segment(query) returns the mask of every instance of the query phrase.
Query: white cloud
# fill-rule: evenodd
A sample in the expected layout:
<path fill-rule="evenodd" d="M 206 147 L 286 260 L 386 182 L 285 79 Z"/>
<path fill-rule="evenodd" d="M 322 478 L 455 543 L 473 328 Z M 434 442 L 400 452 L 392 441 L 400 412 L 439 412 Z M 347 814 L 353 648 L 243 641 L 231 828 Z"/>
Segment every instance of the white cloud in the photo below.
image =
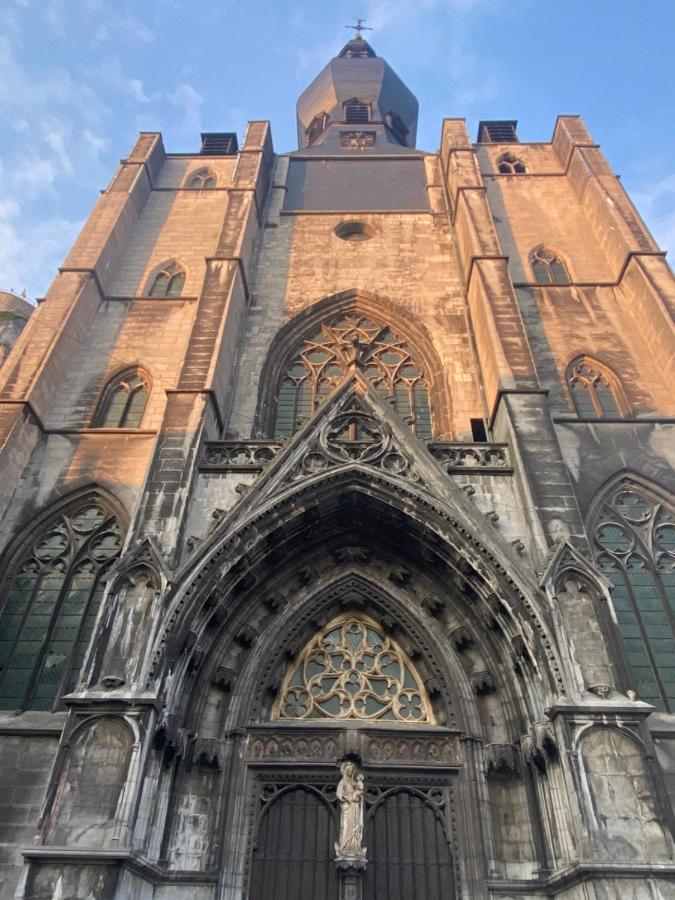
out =
<path fill-rule="evenodd" d="M 130 78 L 127 84 L 128 89 L 133 99 L 140 103 L 148 103 L 152 100 L 145 92 L 143 82 L 137 78 Z"/>
<path fill-rule="evenodd" d="M 34 154 L 20 159 L 12 169 L 8 171 L 7 178 L 14 190 L 20 193 L 24 191 L 28 198 L 32 199 L 47 191 L 52 190 L 57 178 L 57 170 L 52 160 Z"/>
<path fill-rule="evenodd" d="M 74 166 L 67 149 L 66 144 L 66 138 L 70 139 L 70 129 L 65 127 L 59 123 L 51 123 L 46 125 L 45 138 L 46 143 L 53 151 L 63 175 L 72 176 L 74 172 Z"/>
<path fill-rule="evenodd" d="M 98 157 L 107 149 L 108 141 L 99 135 L 94 134 L 90 129 L 86 128 L 82 133 L 82 135 L 84 142 L 91 150 L 94 156 Z"/>
<path fill-rule="evenodd" d="M 181 112 L 182 118 L 179 126 L 179 130 L 187 133 L 194 134 L 202 131 L 201 116 L 204 97 L 189 83 L 184 82 L 177 85 L 174 91 L 166 96 L 169 102 Z"/>
<path fill-rule="evenodd" d="M 156 39 L 155 32 L 139 18 L 129 11 L 121 12 L 118 8 L 113 8 L 112 14 L 100 21 L 94 33 L 94 41 L 101 43 L 113 40 L 133 40 L 148 44 L 153 43 Z"/>
<path fill-rule="evenodd" d="M 76 236 L 83 226 L 83 222 L 70 220 L 59 217 L 38 221 L 32 224 L 25 222 L 20 215 L 21 211 L 16 201 L 0 196 L 0 286 L 19 292 L 26 288 L 31 297 L 44 294 Z"/>

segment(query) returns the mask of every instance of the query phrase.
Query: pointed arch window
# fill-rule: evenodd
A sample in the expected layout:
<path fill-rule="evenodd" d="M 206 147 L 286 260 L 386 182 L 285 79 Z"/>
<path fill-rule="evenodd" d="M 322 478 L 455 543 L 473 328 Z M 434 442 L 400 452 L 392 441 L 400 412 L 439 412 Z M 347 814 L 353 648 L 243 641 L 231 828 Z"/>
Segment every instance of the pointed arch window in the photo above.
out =
<path fill-rule="evenodd" d="M 393 721 L 413 724 L 434 723 L 433 713 L 422 682 L 412 663 L 392 639 L 386 636 L 374 621 L 363 615 L 347 614 L 334 620 L 307 645 L 285 678 L 275 709 L 275 717 L 282 719 L 357 719 L 365 721 Z"/>
<path fill-rule="evenodd" d="M 388 326 L 356 313 L 349 313 L 324 323 L 305 340 L 289 364 L 279 389 L 274 433 L 276 437 L 290 436 L 311 416 L 344 376 L 350 364 L 356 362 L 365 376 L 375 388 L 391 399 L 397 412 L 410 420 L 413 431 L 421 438 L 431 438 L 431 418 L 427 375 L 415 357 L 407 341 Z"/>
<path fill-rule="evenodd" d="M 75 689 L 80 670 L 97 615 L 103 591 L 101 576 L 120 552 L 122 539 L 120 524 L 112 509 L 99 498 L 83 499 L 51 517 L 12 562 L 5 582 L 4 601 L 0 610 L 0 709 L 52 710 L 60 696 Z"/>
<path fill-rule="evenodd" d="M 594 551 L 600 568 L 613 584 L 612 598 L 627 663 L 624 689 L 635 689 L 639 699 L 653 704 L 660 710 L 675 711 L 675 513 L 673 506 L 664 502 L 649 490 L 630 479 L 624 479 L 614 486 L 600 505 L 592 530 Z"/>
<path fill-rule="evenodd" d="M 146 372 L 138 367 L 119 374 L 110 381 L 103 394 L 95 420 L 96 427 L 121 428 L 136 428 L 140 427 L 149 396 L 150 388 L 150 379 Z"/>
<path fill-rule="evenodd" d="M 586 358 L 581 358 L 572 362 L 568 368 L 567 377 L 569 387 L 576 412 L 579 418 L 621 418 L 624 414 L 626 404 L 622 397 L 617 379 L 609 373 L 604 366 Z"/>
<path fill-rule="evenodd" d="M 566 267 L 559 257 L 550 250 L 542 246 L 534 248 L 530 255 L 530 263 L 536 282 L 540 284 L 559 284 L 564 285 L 570 283 L 569 275 Z"/>
<path fill-rule="evenodd" d="M 185 270 L 177 262 L 171 262 L 162 267 L 156 274 L 153 279 L 148 294 L 151 297 L 176 297 L 181 296 L 186 278 Z"/>
<path fill-rule="evenodd" d="M 211 169 L 205 168 L 201 168 L 190 174 L 188 178 L 187 187 L 193 189 L 201 190 L 215 188 L 217 184 L 217 176 Z"/>

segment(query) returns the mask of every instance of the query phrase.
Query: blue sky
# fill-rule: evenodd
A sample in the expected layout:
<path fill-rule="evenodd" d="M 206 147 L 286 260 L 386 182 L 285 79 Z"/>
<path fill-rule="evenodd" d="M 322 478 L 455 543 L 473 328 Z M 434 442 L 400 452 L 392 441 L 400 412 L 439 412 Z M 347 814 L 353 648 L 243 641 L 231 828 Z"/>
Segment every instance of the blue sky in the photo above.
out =
<path fill-rule="evenodd" d="M 295 149 L 294 103 L 297 96 L 349 36 L 343 25 L 362 15 L 375 30 L 366 36 L 418 96 L 421 108 L 418 147 L 432 151 L 438 147 L 442 116 L 465 116 L 473 136 L 479 119 L 518 119 L 521 140 L 549 141 L 557 113 L 581 113 L 663 248 L 675 250 L 675 68 L 671 41 L 675 32 L 675 4 L 670 0 L 566 0 L 343 0 L 339 3 L 320 0 L 199 0 L 0 0 L 0 288 L 26 289 L 30 298 L 42 296 L 119 159 L 126 155 L 138 130 L 161 130 L 169 152 L 198 150 L 200 130 L 235 130 L 241 135 L 248 119 L 270 119 L 277 151 Z"/>

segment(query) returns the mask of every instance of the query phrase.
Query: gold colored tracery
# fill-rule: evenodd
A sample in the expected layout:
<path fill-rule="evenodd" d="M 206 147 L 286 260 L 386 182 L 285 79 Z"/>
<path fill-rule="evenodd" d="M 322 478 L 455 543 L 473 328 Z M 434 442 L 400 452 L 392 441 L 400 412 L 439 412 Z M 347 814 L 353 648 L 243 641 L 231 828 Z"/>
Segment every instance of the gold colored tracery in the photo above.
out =
<path fill-rule="evenodd" d="M 421 680 L 412 663 L 394 641 L 384 635 L 379 626 L 368 617 L 351 613 L 341 616 L 329 623 L 305 648 L 285 678 L 273 714 L 274 719 L 357 719 L 369 721 L 393 721 L 413 724 L 434 723 L 433 712 Z"/>

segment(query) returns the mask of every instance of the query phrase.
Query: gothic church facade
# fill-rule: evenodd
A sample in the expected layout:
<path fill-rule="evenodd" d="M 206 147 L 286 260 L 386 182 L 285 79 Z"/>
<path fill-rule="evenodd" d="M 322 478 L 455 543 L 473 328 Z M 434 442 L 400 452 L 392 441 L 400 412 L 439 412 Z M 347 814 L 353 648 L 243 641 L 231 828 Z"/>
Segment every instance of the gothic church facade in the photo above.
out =
<path fill-rule="evenodd" d="M 473 143 L 462 119 L 445 119 L 438 153 L 416 150 L 417 100 L 386 63 L 357 35 L 297 101 L 299 150 L 276 155 L 267 121 L 250 121 L 240 149 L 233 133 L 205 133 L 199 153 L 167 153 L 158 133 L 142 133 L 116 173 L 0 371 L 0 896 L 148 900 L 465 900 L 533 898 L 653 900 L 675 896 L 671 796 L 675 789 L 675 288 L 668 264 L 581 119 L 558 117 L 550 143 L 519 143 L 514 122 L 483 122 Z"/>

